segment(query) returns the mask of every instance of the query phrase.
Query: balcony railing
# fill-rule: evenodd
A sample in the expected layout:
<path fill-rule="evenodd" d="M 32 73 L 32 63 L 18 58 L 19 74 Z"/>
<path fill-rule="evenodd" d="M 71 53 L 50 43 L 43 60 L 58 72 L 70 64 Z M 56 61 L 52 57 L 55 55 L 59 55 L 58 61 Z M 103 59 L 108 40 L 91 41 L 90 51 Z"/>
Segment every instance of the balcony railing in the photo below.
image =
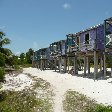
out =
<path fill-rule="evenodd" d="M 89 44 L 84 43 L 80 43 L 80 51 L 91 50 L 93 50 L 95 47 L 95 41 L 89 41 Z"/>

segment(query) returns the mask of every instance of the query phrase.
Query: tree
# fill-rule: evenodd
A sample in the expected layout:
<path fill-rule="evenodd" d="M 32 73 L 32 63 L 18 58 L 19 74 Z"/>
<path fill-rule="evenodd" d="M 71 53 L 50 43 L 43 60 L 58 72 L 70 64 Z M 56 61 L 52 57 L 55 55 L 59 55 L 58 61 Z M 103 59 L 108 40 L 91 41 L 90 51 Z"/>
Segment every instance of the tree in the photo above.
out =
<path fill-rule="evenodd" d="M 5 37 L 5 33 L 1 31 L 0 32 L 0 53 L 2 53 L 3 54 L 5 59 L 5 63 L 10 65 L 10 60 L 9 59 L 12 54 L 11 50 L 6 48 L 4 48 L 4 46 L 11 43 L 10 39 L 9 39 Z"/>
<path fill-rule="evenodd" d="M 26 51 L 26 61 L 28 64 L 32 64 L 31 56 L 32 56 L 34 51 L 30 48 L 28 51 L 27 53 Z"/>
<path fill-rule="evenodd" d="M 1 52 L 0 55 L 0 67 L 3 67 L 5 64 L 5 58 L 3 54 Z"/>
<path fill-rule="evenodd" d="M 25 53 L 21 53 L 19 57 L 20 59 L 20 64 L 25 64 L 26 62 L 25 57 Z"/>
<path fill-rule="evenodd" d="M 9 38 L 5 38 L 5 33 L 0 31 L 0 48 L 3 48 L 3 46 L 11 43 L 10 39 Z"/>

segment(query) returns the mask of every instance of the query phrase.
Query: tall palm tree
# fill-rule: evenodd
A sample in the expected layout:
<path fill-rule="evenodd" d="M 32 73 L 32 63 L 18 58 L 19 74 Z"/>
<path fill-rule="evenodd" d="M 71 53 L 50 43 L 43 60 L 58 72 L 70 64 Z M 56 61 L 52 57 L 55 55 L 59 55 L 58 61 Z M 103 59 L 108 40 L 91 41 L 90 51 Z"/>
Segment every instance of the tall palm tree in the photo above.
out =
<path fill-rule="evenodd" d="M 0 32 L 0 53 L 2 53 L 5 59 L 5 63 L 10 63 L 10 57 L 12 54 L 11 50 L 7 48 L 4 48 L 4 46 L 11 43 L 10 39 L 5 37 L 5 33 L 1 31 Z"/>
<path fill-rule="evenodd" d="M 3 48 L 3 46 L 11 43 L 10 39 L 8 38 L 3 38 L 5 37 L 5 33 L 1 31 L 0 32 L 0 48 Z"/>

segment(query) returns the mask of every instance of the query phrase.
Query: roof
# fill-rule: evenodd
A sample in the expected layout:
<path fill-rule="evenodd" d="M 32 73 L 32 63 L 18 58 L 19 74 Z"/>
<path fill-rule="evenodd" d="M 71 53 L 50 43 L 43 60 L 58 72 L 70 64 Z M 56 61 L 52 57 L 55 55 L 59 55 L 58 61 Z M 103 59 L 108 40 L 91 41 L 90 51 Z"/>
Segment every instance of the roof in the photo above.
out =
<path fill-rule="evenodd" d="M 89 28 L 85 30 L 83 30 L 79 32 L 73 34 L 69 34 L 65 36 L 72 37 L 76 37 L 80 35 L 82 33 L 95 29 L 101 26 L 103 26 L 103 24 L 100 24 Z"/>

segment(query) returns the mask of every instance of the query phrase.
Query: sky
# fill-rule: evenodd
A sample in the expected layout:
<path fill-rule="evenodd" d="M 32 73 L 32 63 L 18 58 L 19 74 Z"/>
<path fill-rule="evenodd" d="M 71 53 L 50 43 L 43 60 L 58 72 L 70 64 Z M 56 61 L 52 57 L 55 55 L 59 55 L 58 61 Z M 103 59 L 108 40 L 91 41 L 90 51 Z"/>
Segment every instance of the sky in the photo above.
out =
<path fill-rule="evenodd" d="M 12 50 L 13 53 L 17 55 L 23 52 L 26 52 L 30 48 L 34 49 L 35 51 L 41 48 L 47 47 L 53 42 L 61 40 L 66 39 L 66 35 L 70 33 L 75 33 L 101 23 L 103 23 L 103 20 L 112 16 L 112 0 L 0 0 L 0 30 L 4 32 L 5 32 L 6 36 L 7 37 L 11 40 L 11 44 L 7 46 L 3 46 Z"/>

